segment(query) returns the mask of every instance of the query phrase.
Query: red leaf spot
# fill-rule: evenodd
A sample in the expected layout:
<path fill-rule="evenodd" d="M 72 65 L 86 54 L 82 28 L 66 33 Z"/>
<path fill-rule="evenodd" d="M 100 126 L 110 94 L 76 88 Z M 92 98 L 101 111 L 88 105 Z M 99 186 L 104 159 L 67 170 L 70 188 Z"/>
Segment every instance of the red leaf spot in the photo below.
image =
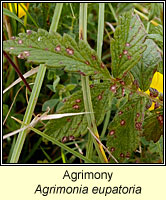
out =
<path fill-rule="evenodd" d="M 62 46 L 58 45 L 55 47 L 55 51 L 60 52 L 61 51 L 61 47 Z"/>
<path fill-rule="evenodd" d="M 64 143 L 68 141 L 68 137 L 64 136 L 62 139 L 62 143 Z"/>
<path fill-rule="evenodd" d="M 120 155 L 121 158 L 124 158 L 124 154 L 122 152 Z"/>
<path fill-rule="evenodd" d="M 126 43 L 126 47 L 129 47 L 131 45 L 128 43 Z"/>
<path fill-rule="evenodd" d="M 141 115 L 138 113 L 135 115 L 138 117 Z"/>
<path fill-rule="evenodd" d="M 124 96 L 125 92 L 125 88 L 122 88 L 122 96 Z"/>
<path fill-rule="evenodd" d="M 131 58 L 131 56 L 129 55 L 127 57 L 129 61 Z"/>
<path fill-rule="evenodd" d="M 142 122 L 136 122 L 135 125 L 136 129 L 140 131 L 142 130 Z"/>
<path fill-rule="evenodd" d="M 120 125 L 123 126 L 126 124 L 125 120 L 121 120 Z"/>
<path fill-rule="evenodd" d="M 128 51 L 127 50 L 123 50 L 123 54 L 126 55 L 128 54 Z"/>
<path fill-rule="evenodd" d="M 105 67 L 106 66 L 102 63 L 101 62 L 100 67 L 104 69 Z"/>
<path fill-rule="evenodd" d="M 16 38 L 17 37 L 13 36 L 12 35 L 11 40 L 15 40 Z"/>
<path fill-rule="evenodd" d="M 77 110 L 78 108 L 79 110 L 79 106 L 76 104 L 72 107 Z"/>
<path fill-rule="evenodd" d="M 111 91 L 115 93 L 116 91 L 116 85 L 112 85 L 110 88 Z"/>
<path fill-rule="evenodd" d="M 25 58 L 23 53 L 20 53 L 17 57 L 20 59 L 24 59 Z"/>
<path fill-rule="evenodd" d="M 18 40 L 18 44 L 23 44 L 23 41 L 22 40 Z"/>
<path fill-rule="evenodd" d="M 67 48 L 66 51 L 69 55 L 73 55 L 74 54 L 74 50 L 69 48 Z"/>
<path fill-rule="evenodd" d="M 90 65 L 89 61 L 85 61 L 85 64 Z"/>
<path fill-rule="evenodd" d="M 113 148 L 112 146 L 110 150 L 112 151 L 110 152 L 112 152 L 116 151 L 115 150 L 114 146 Z"/>
<path fill-rule="evenodd" d="M 96 60 L 96 56 L 94 55 L 90 56 L 92 57 L 92 60 Z"/>
<path fill-rule="evenodd" d="M 74 102 L 79 103 L 82 101 L 79 99 L 78 99 Z"/>
<path fill-rule="evenodd" d="M 102 95 L 99 95 L 98 98 L 98 100 L 101 100 L 102 99 Z"/>
<path fill-rule="evenodd" d="M 120 115 L 123 114 L 122 110 L 121 112 L 120 110 L 118 114 Z"/>
<path fill-rule="evenodd" d="M 120 83 L 121 85 L 125 85 L 125 82 L 121 80 Z"/>
<path fill-rule="evenodd" d="M 69 135 L 69 139 L 70 141 L 75 139 L 75 137 L 71 135 L 70 137 Z"/>
<path fill-rule="evenodd" d="M 26 30 L 27 35 L 29 35 L 33 32 L 31 30 Z"/>
<path fill-rule="evenodd" d="M 126 157 L 127 158 L 129 159 L 130 158 L 130 154 L 131 153 L 127 152 Z"/>
<path fill-rule="evenodd" d="M 109 133 L 109 135 L 114 135 L 115 134 L 115 130 L 111 130 Z"/>

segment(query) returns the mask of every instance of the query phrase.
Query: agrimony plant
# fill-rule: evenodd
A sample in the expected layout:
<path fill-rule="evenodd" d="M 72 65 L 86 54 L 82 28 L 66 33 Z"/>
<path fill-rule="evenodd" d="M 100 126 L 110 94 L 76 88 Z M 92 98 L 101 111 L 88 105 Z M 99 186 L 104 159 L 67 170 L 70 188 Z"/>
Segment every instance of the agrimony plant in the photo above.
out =
<path fill-rule="evenodd" d="M 159 47 L 153 39 L 153 35 L 148 35 L 140 18 L 137 14 L 133 14 L 133 10 L 123 14 L 119 17 L 115 32 L 110 44 L 111 54 L 111 73 L 98 56 L 94 49 L 90 47 L 87 41 L 83 40 L 76 41 L 70 36 L 66 34 L 62 36 L 57 33 L 48 32 L 44 30 L 40 29 L 36 32 L 29 30 L 25 33 L 21 33 L 18 37 L 12 40 L 4 41 L 4 50 L 10 53 L 35 64 L 41 64 L 50 69 L 55 69 L 60 68 L 67 72 L 78 73 L 83 77 L 89 76 L 93 82 L 90 86 L 90 90 L 96 125 L 98 126 L 103 122 L 106 112 L 111 109 L 109 105 L 113 105 L 115 101 L 119 104 L 118 109 L 109 124 L 106 145 L 115 158 L 120 162 L 126 162 L 136 150 L 144 136 L 148 140 L 158 141 L 163 133 L 163 123 L 162 100 L 155 95 L 147 95 L 144 91 L 148 90 L 151 84 L 153 76 L 159 65 L 162 61 L 162 56 Z M 57 140 L 63 140 L 63 138 L 72 136 L 76 138 L 81 137 L 87 133 L 88 122 L 86 116 L 78 116 L 68 117 L 61 119 L 48 121 L 44 133 Z M 58 113 L 75 112 L 81 112 L 85 111 L 83 100 L 82 90 L 76 92 L 69 97 L 63 100 L 63 106 L 57 111 Z M 149 102 L 155 102 L 158 108 L 150 112 L 148 109 Z M 110 162 L 114 162 L 112 159 Z"/>

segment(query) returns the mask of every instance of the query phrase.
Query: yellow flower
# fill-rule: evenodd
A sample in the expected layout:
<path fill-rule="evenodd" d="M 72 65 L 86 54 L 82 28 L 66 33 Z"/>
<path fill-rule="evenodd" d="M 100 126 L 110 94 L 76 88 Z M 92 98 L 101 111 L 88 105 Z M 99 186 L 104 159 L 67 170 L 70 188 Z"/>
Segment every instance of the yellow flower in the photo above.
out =
<path fill-rule="evenodd" d="M 26 15 L 26 12 L 23 10 L 25 9 L 26 10 L 28 9 L 28 5 L 27 7 L 23 4 L 25 3 L 19 3 L 23 6 L 22 7 L 19 5 L 18 6 L 18 17 L 20 18 Z M 13 12 L 13 9 L 11 3 L 8 3 L 10 11 Z M 17 13 L 17 3 L 14 3 L 15 9 Z M 24 9 L 22 8 L 23 7 L 24 7 Z"/>
<path fill-rule="evenodd" d="M 159 72 L 155 72 L 154 76 L 153 77 L 152 82 L 150 86 L 152 88 L 156 89 L 158 92 L 163 93 L 163 74 L 162 74 Z M 148 109 L 150 110 L 154 110 L 155 104 L 156 103 L 152 102 L 152 106 Z M 150 95 L 150 91 L 148 90 L 145 92 Z"/>

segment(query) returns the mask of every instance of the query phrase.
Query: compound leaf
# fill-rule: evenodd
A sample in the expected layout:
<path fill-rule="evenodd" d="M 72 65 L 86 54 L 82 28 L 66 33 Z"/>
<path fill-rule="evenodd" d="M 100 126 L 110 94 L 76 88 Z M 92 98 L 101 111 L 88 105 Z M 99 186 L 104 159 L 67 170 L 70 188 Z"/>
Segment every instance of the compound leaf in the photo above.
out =
<path fill-rule="evenodd" d="M 88 127 L 87 119 L 85 115 L 77 115 L 79 116 L 66 117 L 59 119 L 49 121 L 46 126 L 45 133 L 57 139 L 61 139 L 64 137 L 72 136 L 77 137 L 84 135 L 87 131 L 87 125 Z M 91 94 L 95 118 L 98 126 L 103 121 L 105 114 L 108 109 L 110 109 L 108 106 L 108 102 L 109 98 L 112 98 L 113 94 L 110 90 L 109 87 L 109 83 L 99 83 L 101 84 L 97 84 L 91 85 Z M 58 113 L 67 113 L 80 112 L 84 112 L 84 107 L 82 91 L 78 91 L 65 100 L 64 104 L 58 111 Z"/>
<path fill-rule="evenodd" d="M 107 138 L 107 146 L 112 153 L 115 157 L 117 159 L 121 162 L 124 158 L 129 158 L 132 152 L 137 149 L 138 143 L 138 138 L 140 133 L 141 135 L 142 131 L 142 125 L 144 118 L 145 98 L 143 97 L 135 96 L 130 100 L 126 103 L 120 107 L 119 111 L 115 116 L 113 120 L 109 125 L 108 130 L 109 128 L 109 132 Z"/>
<path fill-rule="evenodd" d="M 157 69 L 157 65 L 162 59 L 160 53 L 156 44 L 151 39 L 147 39 L 144 44 L 148 45 L 147 46 L 146 50 L 143 53 L 143 55 L 140 61 L 131 71 L 136 80 L 138 81 L 140 89 L 144 91 L 148 90 L 152 81 L 152 78 L 154 73 Z"/>
<path fill-rule="evenodd" d="M 163 136 L 163 109 L 158 109 L 160 110 L 155 110 L 151 111 L 151 115 L 145 118 L 145 120 L 143 124 L 143 130 L 144 128 L 143 134 L 148 141 L 153 140 L 155 142 L 157 142 L 160 138 L 162 134 Z"/>
<path fill-rule="evenodd" d="M 4 50 L 8 52 L 13 55 L 15 55 L 22 59 L 26 59 L 30 62 L 37 64 L 44 64 L 50 68 L 61 67 L 65 67 L 66 71 L 74 72 L 78 72 L 83 75 L 94 75 L 99 74 L 109 80 L 110 74 L 106 67 L 101 61 L 98 57 L 95 51 L 90 47 L 88 43 L 82 40 L 77 44 L 73 38 L 66 34 L 63 35 L 63 37 L 57 33 L 49 33 L 44 30 L 40 29 L 36 32 L 29 30 L 25 33 L 20 33 L 18 38 L 13 37 L 13 40 L 4 41 L 3 46 L 4 44 Z"/>
<path fill-rule="evenodd" d="M 114 77 L 117 78 L 122 78 L 124 74 L 125 74 L 133 67 L 137 64 L 142 56 L 142 54 L 145 50 L 146 49 L 146 45 L 142 43 L 144 43 L 146 35 L 147 35 L 144 26 L 139 17 L 137 14 L 133 14 L 130 10 L 130 12 L 127 12 L 120 17 L 119 18 L 118 24 L 115 31 L 114 35 L 114 39 L 111 40 L 111 47 L 112 67 L 112 72 Z"/>

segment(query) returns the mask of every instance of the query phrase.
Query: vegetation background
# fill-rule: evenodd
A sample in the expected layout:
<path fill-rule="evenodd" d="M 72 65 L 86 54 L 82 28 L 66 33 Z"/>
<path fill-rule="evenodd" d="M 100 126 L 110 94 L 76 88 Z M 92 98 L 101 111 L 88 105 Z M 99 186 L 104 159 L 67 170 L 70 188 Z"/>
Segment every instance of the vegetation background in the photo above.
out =
<path fill-rule="evenodd" d="M 111 63 L 110 40 L 113 36 L 118 20 L 119 16 L 132 9 L 139 15 L 145 27 L 148 34 L 157 34 L 158 38 L 153 38 L 162 52 L 163 45 L 163 3 L 105 3 L 104 14 L 104 22 L 103 26 L 104 35 L 103 39 L 101 59 L 111 73 Z M 54 10 L 57 3 L 4 3 L 3 6 L 7 10 L 4 10 L 3 23 L 3 40 L 11 39 L 12 36 L 18 36 L 18 34 L 30 30 L 36 31 L 40 28 L 49 31 L 53 18 Z M 68 73 L 61 69 L 47 70 L 43 82 L 35 109 L 35 116 L 47 111 L 47 107 L 50 106 L 50 114 L 56 112 L 63 104 L 62 100 L 68 97 L 72 94 L 81 89 L 81 78 L 79 73 Z M 83 163 L 83 160 L 65 149 L 40 136 L 33 131 L 30 131 L 25 140 L 18 163 L 30 163 L 34 164 L 39 163 Z M 12 116 L 22 121 L 26 110 L 30 95 L 30 92 L 24 87 L 24 83 L 20 82 L 5 93 L 3 95 L 3 136 L 20 128 L 20 124 L 11 118 Z M 140 142 L 141 154 L 138 149 L 130 157 L 123 160 L 123 163 L 163 163 L 163 138 L 162 135 L 156 144 L 151 140 L 149 141 L 142 137 Z M 67 33 L 78 42 L 79 38 L 80 3 L 63 3 L 63 7 L 60 16 L 57 28 L 57 32 L 61 34 Z M 97 51 L 98 39 L 98 21 L 100 13 L 99 3 L 88 3 L 87 24 L 87 40 L 93 50 Z M 15 70 L 4 56 L 3 63 L 3 90 L 11 85 L 18 77 Z M 88 133 L 84 136 L 69 140 L 63 144 L 67 147 L 84 155 L 86 154 L 86 147 L 88 140 Z M 13 150 L 17 139 L 17 134 L 3 140 L 3 163 L 9 163 L 11 159 Z M 37 66 L 39 66 L 28 62 L 15 56 L 11 56 L 13 60 L 23 74 Z M 155 87 L 158 91 L 163 92 L 163 81 L 162 77 L 163 71 L 163 64 L 161 61 L 157 66 L 158 78 Z M 110 121 L 113 119 L 119 108 L 119 101 L 114 99 L 109 113 Z M 36 78 L 36 74 L 35 74 L 26 79 L 32 89 Z M 43 132 L 46 122 L 36 124 L 35 128 Z M 104 145 L 106 144 L 108 129 L 103 132 L 105 132 L 100 139 Z M 100 162 L 97 154 L 93 151 L 93 162 Z M 98 132 L 102 133 L 105 120 L 98 127 Z M 89 84 L 93 84 L 92 79 Z"/>

